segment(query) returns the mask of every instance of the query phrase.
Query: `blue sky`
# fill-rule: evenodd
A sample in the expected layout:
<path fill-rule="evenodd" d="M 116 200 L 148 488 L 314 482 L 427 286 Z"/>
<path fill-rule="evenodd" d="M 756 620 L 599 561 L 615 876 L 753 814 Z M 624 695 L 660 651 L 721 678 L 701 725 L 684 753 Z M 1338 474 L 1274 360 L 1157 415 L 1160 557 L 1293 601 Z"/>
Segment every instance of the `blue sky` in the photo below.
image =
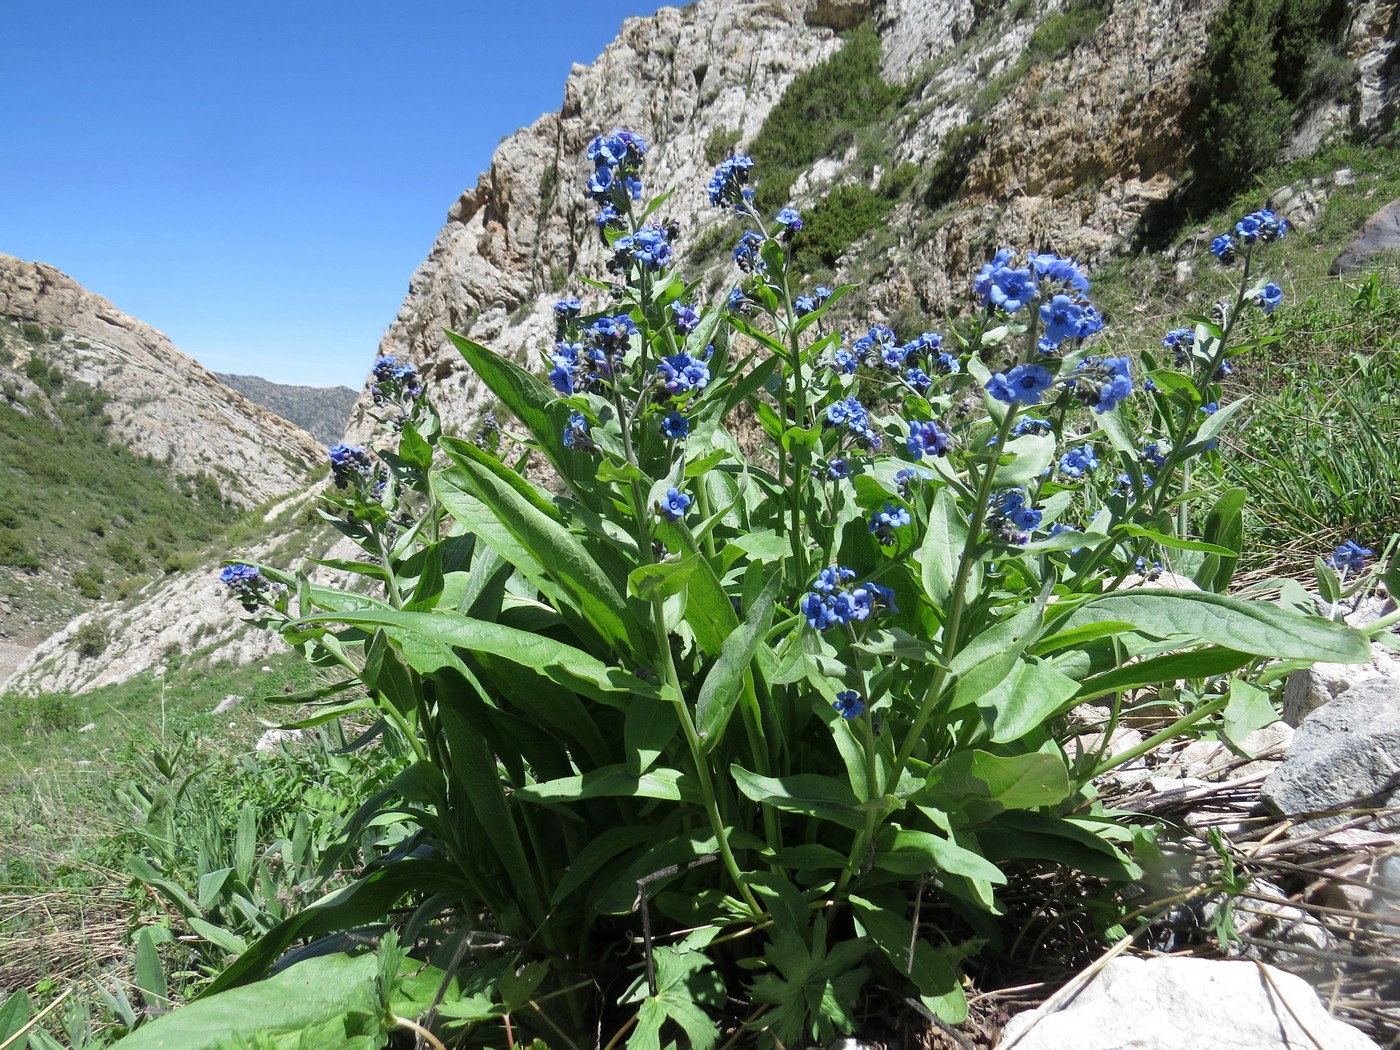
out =
<path fill-rule="evenodd" d="M 648 0 L 461 2 L 415 0 L 403 4 L 248 0 L 236 5 L 194 2 L 48 0 L 8 6 L 0 78 L 6 159 L 0 166 L 0 252 L 52 264 L 128 313 L 164 331 L 178 347 L 214 371 L 259 375 L 277 382 L 358 387 L 450 205 L 486 166 L 499 140 L 559 105 L 571 63 L 593 61 L 630 15 L 649 14 L 664 5 Z"/>

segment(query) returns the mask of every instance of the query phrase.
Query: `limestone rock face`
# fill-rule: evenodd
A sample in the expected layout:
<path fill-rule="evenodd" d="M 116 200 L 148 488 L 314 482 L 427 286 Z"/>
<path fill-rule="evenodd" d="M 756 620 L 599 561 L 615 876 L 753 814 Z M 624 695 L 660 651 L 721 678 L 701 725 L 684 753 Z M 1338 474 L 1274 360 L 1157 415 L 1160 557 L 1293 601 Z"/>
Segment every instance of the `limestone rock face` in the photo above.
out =
<path fill-rule="evenodd" d="M 168 461 L 176 474 L 211 473 L 219 479 L 227 500 L 247 508 L 301 486 L 323 459 L 323 450 L 310 435 L 220 383 L 214 375 L 176 348 L 163 333 L 128 315 L 51 266 L 0 254 L 0 315 L 64 332 L 62 340 L 45 344 L 39 352 L 67 376 L 97 388 L 110 398 L 104 409 L 112 417 L 114 437 L 141 454 Z M 30 348 L 22 346 L 14 366 L 22 366 Z M 19 371 L 7 377 L 23 388 L 27 382 Z"/>
<path fill-rule="evenodd" d="M 805 3 L 800 0 L 704 0 L 681 9 L 664 8 L 651 17 L 629 19 L 594 65 L 574 67 L 565 86 L 562 107 L 503 141 L 486 173 L 453 204 L 429 255 L 411 279 L 407 298 L 381 344 L 380 353 L 408 356 L 433 383 L 433 395 L 445 421 L 465 429 L 473 424 L 490 399 L 441 332 L 446 327 L 522 363 L 537 364 L 554 331 L 550 305 L 560 294 L 590 291 L 562 285 L 569 272 L 601 276 L 600 253 L 592 217 L 596 208 L 581 195 L 590 168 L 584 153 L 593 136 L 619 126 L 641 134 L 651 146 L 646 165 L 647 193 L 675 190 L 662 214 L 679 222 L 684 233 L 681 250 L 715 222 L 731 223 L 733 217 L 710 208 L 704 189 L 713 166 L 705 160 L 706 140 L 715 132 L 738 132 L 740 146 L 751 140 L 791 79 L 839 49 L 840 39 L 823 22 L 841 22 L 853 7 L 846 3 Z M 348 433 L 357 441 L 370 434 L 369 399 L 362 395 Z"/>

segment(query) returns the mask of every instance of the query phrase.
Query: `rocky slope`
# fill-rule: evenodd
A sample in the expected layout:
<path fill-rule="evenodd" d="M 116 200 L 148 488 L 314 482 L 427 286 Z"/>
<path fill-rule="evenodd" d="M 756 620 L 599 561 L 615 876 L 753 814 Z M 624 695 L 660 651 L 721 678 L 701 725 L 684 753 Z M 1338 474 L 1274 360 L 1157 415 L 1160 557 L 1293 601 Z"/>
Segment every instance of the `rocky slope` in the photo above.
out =
<path fill-rule="evenodd" d="M 323 445 L 329 446 L 339 442 L 344 433 L 349 414 L 357 398 L 357 391 L 345 386 L 320 387 L 280 384 L 255 376 L 216 373 L 216 378 L 225 385 L 309 433 Z"/>
<path fill-rule="evenodd" d="M 60 339 L 36 346 L 20 341 L 12 350 L 15 359 L 3 369 L 5 379 L 26 397 L 36 392 L 24 372 L 25 362 L 37 352 L 71 378 L 98 388 L 108 399 L 104 407 L 113 420 L 113 436 L 138 453 L 166 461 L 175 475 L 216 475 L 227 500 L 248 508 L 301 486 L 324 457 L 319 443 L 304 431 L 220 383 L 214 375 L 176 348 L 163 333 L 128 315 L 51 266 L 0 254 L 0 315 L 61 333 Z"/>
<path fill-rule="evenodd" d="M 1187 172 L 1190 83 L 1223 0 L 1121 0 L 1102 9 L 1102 22 L 1089 38 L 1051 61 L 1031 61 L 1034 33 L 1060 4 L 1017 15 L 1017 5 L 976 4 L 969 0 L 704 0 L 625 23 L 618 38 L 591 67 L 575 67 L 565 87 L 563 107 L 503 141 L 486 173 L 454 204 L 379 351 L 408 357 L 435 380 L 435 394 L 447 423 L 468 430 L 489 403 L 441 332 L 446 327 L 522 362 L 537 362 L 552 335 L 550 307 L 570 271 L 603 278 L 588 205 L 580 192 L 588 169 L 583 150 L 593 135 L 616 125 L 640 132 L 653 146 L 648 165 L 651 192 L 674 191 L 664 210 L 687 234 L 680 251 L 732 217 L 707 208 L 705 142 L 724 134 L 744 151 L 794 76 L 839 50 L 838 30 L 871 19 L 882 38 L 885 79 L 909 84 L 911 100 L 881 137 L 893 145 L 889 163 L 927 170 L 941 161 L 944 147 L 971 125 L 979 131 L 955 207 L 933 214 L 922 200 L 902 202 L 879 236 L 856 244 L 841 262 L 839 276 L 863 281 L 847 321 L 857 326 L 893 319 L 899 311 L 938 314 L 963 294 L 969 275 L 1001 244 L 1033 245 L 1099 264 L 1129 248 L 1150 208 L 1168 198 Z M 1353 9 L 1345 48 L 1361 76 L 1349 103 L 1320 104 L 1301 116 L 1292 152 L 1307 152 L 1338 126 L 1377 127 L 1392 119 L 1400 89 L 1393 49 L 1400 9 L 1394 0 L 1367 0 Z M 835 184 L 878 181 L 854 147 L 843 156 L 824 158 L 794 185 L 795 204 L 807 205 Z M 350 434 L 366 438 L 371 425 L 367 390 L 352 416 Z"/>

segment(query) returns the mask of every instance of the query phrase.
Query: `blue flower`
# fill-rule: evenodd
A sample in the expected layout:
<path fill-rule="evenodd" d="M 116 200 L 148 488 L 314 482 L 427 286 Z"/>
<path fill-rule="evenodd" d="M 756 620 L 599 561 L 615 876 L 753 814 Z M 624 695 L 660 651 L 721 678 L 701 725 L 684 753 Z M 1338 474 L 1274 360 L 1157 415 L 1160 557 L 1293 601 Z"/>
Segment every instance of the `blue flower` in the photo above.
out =
<path fill-rule="evenodd" d="M 1129 358 L 1103 358 L 1091 357 L 1085 359 L 1066 381 L 1082 403 L 1093 408 L 1097 414 L 1113 410 L 1120 402 L 1131 394 L 1133 388 Z"/>
<path fill-rule="evenodd" d="M 1149 442 L 1143 446 L 1139 456 L 1140 461 L 1159 470 L 1166 465 L 1166 457 L 1157 442 Z"/>
<path fill-rule="evenodd" d="M 1218 235 L 1211 243 L 1210 250 L 1222 263 L 1229 263 L 1233 261 L 1237 252 L 1235 241 L 1230 233 Z"/>
<path fill-rule="evenodd" d="M 559 300 L 554 304 L 553 309 L 556 315 L 562 319 L 579 317 L 583 306 L 577 297 L 567 297 Z"/>
<path fill-rule="evenodd" d="M 736 286 L 729 293 L 726 305 L 729 310 L 735 313 L 748 313 L 754 305 L 742 287 Z"/>
<path fill-rule="evenodd" d="M 692 498 L 673 487 L 667 489 L 665 500 L 657 504 L 657 510 L 667 521 L 672 522 L 680 520 L 685 514 L 692 502 Z"/>
<path fill-rule="evenodd" d="M 951 447 L 951 436 L 942 430 L 935 421 L 909 421 L 909 435 L 906 442 L 907 450 L 913 458 L 920 459 L 926 454 L 934 457 L 947 455 Z"/>
<path fill-rule="evenodd" d="M 902 468 L 893 476 L 897 491 L 903 499 L 909 500 L 913 485 L 919 482 L 930 479 L 932 475 L 925 471 L 912 468 Z"/>
<path fill-rule="evenodd" d="M 1028 532 L 1032 531 L 1038 527 L 1042 518 L 1042 511 L 1026 505 L 1024 492 L 1019 488 L 1012 488 L 993 496 L 992 505 L 993 514 L 1014 530 Z M 1026 538 L 1016 535 L 1014 542 L 1026 542 Z"/>
<path fill-rule="evenodd" d="M 905 381 L 921 395 L 926 395 L 933 383 L 932 378 L 925 373 L 921 368 L 913 367 L 907 370 L 905 374 Z"/>
<path fill-rule="evenodd" d="M 568 422 L 562 434 L 562 443 L 565 448 L 592 451 L 597 447 L 588 435 L 589 425 L 587 419 L 581 413 L 571 412 L 568 418 Z"/>
<path fill-rule="evenodd" d="M 849 397 L 827 407 L 823 425 L 828 428 L 844 426 L 847 431 L 855 435 L 870 448 L 877 448 L 880 444 L 880 438 L 873 428 L 867 410 L 855 397 Z"/>
<path fill-rule="evenodd" d="M 854 580 L 856 575 L 854 571 L 844 566 L 830 566 L 821 570 L 812 585 L 813 589 L 824 594 L 834 593 L 837 589 Z"/>
<path fill-rule="evenodd" d="M 587 149 L 587 156 L 599 166 L 615 166 L 627 161 L 634 165 L 640 165 L 647 153 L 647 144 L 641 136 L 623 129 L 613 129 L 609 134 L 596 136 Z"/>
<path fill-rule="evenodd" d="M 1052 428 L 1050 422 L 1042 418 L 1030 416 L 1023 416 L 1014 426 L 1011 432 L 1011 437 L 1019 437 L 1027 434 L 1042 435 L 1050 433 Z"/>
<path fill-rule="evenodd" d="M 803 222 L 797 209 L 790 206 L 783 208 L 776 217 L 775 221 L 784 228 L 785 232 L 789 235 L 795 234 L 803 229 Z"/>
<path fill-rule="evenodd" d="M 985 301 L 990 297 L 991 292 L 993 275 L 1010 262 L 1013 256 L 1012 250 L 1008 248 L 1002 248 L 996 254 L 993 259 L 984 265 L 974 279 L 974 289 L 977 296 Z"/>
<path fill-rule="evenodd" d="M 246 564 L 239 563 L 225 566 L 219 575 L 219 581 L 230 589 L 233 596 L 239 600 L 247 610 L 252 611 L 258 604 L 263 594 L 274 586 L 262 574 L 258 568 Z"/>
<path fill-rule="evenodd" d="M 689 435 L 689 421 L 677 411 L 672 410 L 663 417 L 660 423 L 660 429 L 664 436 L 671 440 L 683 439 Z"/>
<path fill-rule="evenodd" d="M 1091 473 L 1100 465 L 1095 456 L 1092 447 L 1086 444 L 1076 449 L 1071 449 L 1065 452 L 1059 459 L 1059 470 L 1069 477 L 1077 479 L 1082 477 L 1086 474 Z"/>
<path fill-rule="evenodd" d="M 1010 313 L 1016 313 L 1036 296 L 1035 280 L 1030 269 L 1001 266 L 990 275 L 990 285 L 984 301 L 989 306 L 999 307 Z"/>
<path fill-rule="evenodd" d="M 683 352 L 662 358 L 657 364 L 656 371 L 665 392 L 672 396 L 682 396 L 692 391 L 699 392 L 706 387 L 710 379 L 710 372 L 706 364 L 687 353 Z"/>
<path fill-rule="evenodd" d="M 608 265 L 610 271 L 623 274 L 633 261 L 649 272 L 656 272 L 670 263 L 672 250 L 663 227 L 656 224 L 649 224 L 633 234 L 618 238 L 613 244 L 614 254 Z"/>
<path fill-rule="evenodd" d="M 826 468 L 826 477 L 830 480 L 843 480 L 849 475 L 849 462 L 843 457 L 833 457 L 828 462 Z"/>
<path fill-rule="evenodd" d="M 1282 290 L 1276 283 L 1271 281 L 1261 290 L 1255 300 L 1256 305 L 1267 315 L 1272 313 L 1277 306 L 1282 302 L 1283 296 Z"/>
<path fill-rule="evenodd" d="M 700 315 L 693 305 L 682 304 L 678 301 L 671 304 L 671 308 L 673 315 L 673 323 L 680 334 L 689 334 L 699 325 Z"/>
<path fill-rule="evenodd" d="M 1047 283 L 1063 285 L 1078 293 L 1087 293 L 1091 284 L 1080 270 L 1075 260 L 1050 253 L 1031 253 L 1028 258 L 1039 276 L 1043 278 Z"/>
<path fill-rule="evenodd" d="M 800 295 L 793 300 L 794 312 L 798 317 L 802 317 L 812 313 L 818 308 L 815 298 L 809 295 Z"/>
<path fill-rule="evenodd" d="M 1374 554 L 1373 550 L 1362 547 L 1353 540 L 1346 540 L 1343 544 L 1336 548 L 1335 552 L 1326 559 L 1326 563 L 1336 570 L 1350 572 L 1361 572 L 1365 567 L 1367 558 Z"/>
<path fill-rule="evenodd" d="M 1049 527 L 1047 534 L 1052 537 L 1066 533 L 1079 533 L 1080 530 L 1059 522 L 1056 522 Z M 1070 549 L 1072 554 L 1078 553 L 1082 548 L 1076 547 Z"/>
<path fill-rule="evenodd" d="M 763 265 L 760 256 L 760 250 L 765 238 L 760 234 L 751 230 L 744 233 L 733 250 L 733 258 L 740 269 L 747 273 L 752 272 L 756 269 L 761 269 Z"/>
<path fill-rule="evenodd" d="M 987 384 L 986 390 L 994 399 L 1010 404 L 1036 404 L 1040 402 L 1044 393 L 1054 384 L 1053 376 L 1041 365 L 1017 365 L 1007 373 L 998 373 L 992 376 Z"/>
<path fill-rule="evenodd" d="M 880 511 L 873 515 L 868 524 L 870 533 L 876 536 L 879 543 L 884 546 L 892 546 L 895 542 L 894 529 L 909 525 L 912 519 L 907 509 L 887 502 Z"/>
<path fill-rule="evenodd" d="M 817 286 L 814 290 L 814 296 L 819 306 L 823 304 L 833 296 L 833 291 L 829 287 L 823 286 Z"/>
<path fill-rule="evenodd" d="M 832 366 L 834 370 L 850 376 L 856 372 L 858 365 L 858 359 L 852 351 L 843 347 L 835 352 Z"/>
<path fill-rule="evenodd" d="M 747 199 L 744 190 L 754 164 L 753 159 L 746 155 L 739 155 L 723 160 L 711 178 L 707 187 L 711 206 L 733 205 L 740 210 Z"/>
<path fill-rule="evenodd" d="M 859 693 L 851 690 L 844 690 L 837 693 L 837 697 L 832 706 L 837 713 L 847 720 L 852 720 L 860 716 L 865 711 L 865 704 Z"/>
<path fill-rule="evenodd" d="M 1043 327 L 1044 338 L 1056 346 L 1067 339 L 1077 338 L 1084 316 L 1084 306 L 1065 294 L 1057 294 L 1047 303 L 1042 303 L 1039 310 L 1040 317 Z"/>
<path fill-rule="evenodd" d="M 375 471 L 373 459 L 365 448 L 338 443 L 327 451 L 334 482 L 337 488 L 344 488 L 353 483 L 363 482 L 371 477 Z"/>

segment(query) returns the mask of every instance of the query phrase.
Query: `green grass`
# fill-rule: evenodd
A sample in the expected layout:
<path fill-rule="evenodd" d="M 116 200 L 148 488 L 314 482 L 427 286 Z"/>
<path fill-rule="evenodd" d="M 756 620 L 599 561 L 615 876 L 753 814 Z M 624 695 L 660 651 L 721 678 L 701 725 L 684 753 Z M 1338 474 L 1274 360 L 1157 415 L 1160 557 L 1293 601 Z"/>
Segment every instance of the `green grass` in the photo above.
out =
<path fill-rule="evenodd" d="M 162 574 L 172 556 L 208 548 L 240 515 L 223 500 L 218 482 L 208 475 L 177 477 L 161 462 L 134 453 L 112 439 L 103 395 L 91 386 L 66 378 L 62 371 L 37 354 L 24 362 L 24 373 L 45 395 L 0 400 L 0 461 L 7 465 L 0 479 L 0 591 L 16 610 L 27 634 L 37 636 L 57 628 L 92 601 L 120 597 L 140 581 Z M 24 336 L 14 325 L 0 325 L 0 337 L 14 343 Z"/>

